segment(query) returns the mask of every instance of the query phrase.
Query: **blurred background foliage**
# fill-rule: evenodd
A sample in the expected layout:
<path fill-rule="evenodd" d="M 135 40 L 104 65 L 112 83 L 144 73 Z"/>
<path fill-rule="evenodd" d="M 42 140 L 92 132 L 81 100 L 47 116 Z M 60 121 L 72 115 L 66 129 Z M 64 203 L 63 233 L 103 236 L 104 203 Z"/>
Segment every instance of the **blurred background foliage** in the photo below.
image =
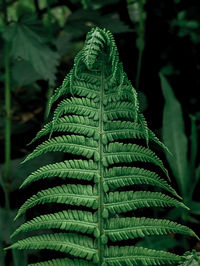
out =
<path fill-rule="evenodd" d="M 59 86 L 66 75 L 72 67 L 74 57 L 83 46 L 86 33 L 94 26 L 108 29 L 114 34 L 119 51 L 119 55 L 130 80 L 137 90 L 140 103 L 140 108 L 146 117 L 150 127 L 166 143 L 173 155 L 161 155 L 170 169 L 172 184 L 183 198 L 183 200 L 190 208 L 189 212 L 175 209 L 161 215 L 188 224 L 199 236 L 200 211 L 199 184 L 200 170 L 199 152 L 200 108 L 199 102 L 200 74 L 200 11 L 199 0 L 162 0 L 158 1 L 142 0 L 53 0 L 0 0 L 0 156 L 0 265 L 27 265 L 26 253 L 14 251 L 4 252 L 2 248 L 11 243 L 9 235 L 18 224 L 12 224 L 12 219 L 24 198 L 24 193 L 29 194 L 33 191 L 18 193 L 18 186 L 32 170 L 41 165 L 40 158 L 24 166 L 19 165 L 23 158 L 32 148 L 27 145 L 47 119 L 46 111 L 49 99 L 54 89 Z M 193 239 L 182 236 L 169 235 L 165 237 L 149 237 L 137 244 L 156 249 L 160 248 L 181 254 L 186 250 L 200 250 L 200 243 Z M 57 154 L 45 156 L 46 163 L 56 162 L 59 158 Z M 153 212 L 152 216 L 157 217 L 157 211 Z"/>

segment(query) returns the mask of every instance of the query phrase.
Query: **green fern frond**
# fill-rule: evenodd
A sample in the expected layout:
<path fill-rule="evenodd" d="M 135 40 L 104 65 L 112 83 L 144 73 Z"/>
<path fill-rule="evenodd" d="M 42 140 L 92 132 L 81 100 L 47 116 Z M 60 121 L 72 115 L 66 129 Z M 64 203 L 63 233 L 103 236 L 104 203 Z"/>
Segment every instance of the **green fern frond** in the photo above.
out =
<path fill-rule="evenodd" d="M 182 257 L 181 263 L 177 265 L 182 266 L 199 266 L 200 264 L 200 253 L 193 249 L 194 250 L 185 252 L 183 256 Z"/>
<path fill-rule="evenodd" d="M 49 101 L 48 111 L 47 114 L 49 115 L 51 108 L 54 102 L 59 99 L 62 95 L 67 94 L 69 91 L 69 78 L 72 73 L 72 69 L 68 75 L 67 75 L 63 81 L 62 85 L 56 89 L 54 93 L 51 97 Z"/>
<path fill-rule="evenodd" d="M 143 184 L 155 186 L 163 189 L 171 193 L 175 196 L 181 199 L 181 198 L 176 192 L 166 181 L 161 178 L 154 172 L 149 171 L 142 168 L 130 167 L 114 167 L 105 172 L 105 183 L 110 187 L 108 188 L 115 189 L 121 187 L 139 184 Z"/>
<path fill-rule="evenodd" d="M 58 118 L 68 113 L 72 113 L 80 115 L 83 115 L 93 119 L 94 120 L 98 120 L 99 118 L 98 107 L 99 109 L 99 104 L 94 102 L 89 99 L 85 98 L 72 98 L 70 101 L 69 99 L 65 100 L 61 101 L 61 102 L 56 109 L 54 113 L 54 117 L 53 118 L 52 123 L 56 123 Z"/>
<path fill-rule="evenodd" d="M 117 143 L 111 143 L 107 146 L 105 148 L 105 156 L 103 162 L 104 166 L 106 167 L 115 163 L 126 162 L 135 162 L 133 161 L 149 162 L 154 164 L 160 167 L 168 177 L 168 172 L 166 168 L 164 166 L 161 160 L 157 157 L 155 153 L 148 148 L 143 147 L 136 144 L 124 144 L 116 142 Z"/>
<path fill-rule="evenodd" d="M 124 246 L 126 247 L 110 246 L 106 251 L 105 260 L 104 258 L 105 264 L 102 266 L 119 266 L 124 265 L 122 266 L 137 265 L 157 265 L 166 264 L 164 265 L 173 264 L 179 262 L 181 258 L 180 256 L 168 252 L 162 251 L 158 251 L 140 247 Z"/>
<path fill-rule="evenodd" d="M 85 46 L 83 50 L 83 59 L 88 69 L 91 70 L 91 69 L 96 61 L 97 61 L 97 58 L 100 53 L 101 49 L 103 49 L 106 43 L 106 34 L 100 34 L 100 32 L 96 29 L 92 30 L 87 36 L 86 42 Z"/>
<path fill-rule="evenodd" d="M 87 87 L 93 90 L 95 90 L 99 92 L 98 86 L 102 85 L 101 84 L 101 77 L 92 72 L 88 72 L 87 69 L 88 71 L 87 67 L 85 70 L 87 71 L 80 72 L 80 74 L 79 78 L 80 78 L 79 82 L 85 83 L 86 86 L 84 87 Z M 76 79 L 74 82 L 74 86 L 76 86 Z M 75 60 L 76 62 L 76 57 Z M 79 66 L 80 68 L 80 65 Z"/>
<path fill-rule="evenodd" d="M 168 149 L 148 127 L 146 120 L 140 112 L 136 93 L 123 69 L 123 65 L 119 60 L 117 48 L 112 34 L 108 30 L 97 28 L 93 29 L 88 33 L 84 47 L 75 58 L 73 67 L 59 88 L 54 91 L 49 103 L 49 110 L 54 106 L 51 120 L 43 127 L 32 141 L 41 141 L 34 151 L 27 156 L 24 162 L 37 157 L 50 152 L 62 152 L 64 159 L 48 165 L 44 163 L 40 168 L 35 170 L 26 178 L 21 187 L 30 186 L 37 180 L 38 190 L 20 208 L 15 219 L 29 210 L 33 211 L 33 218 L 23 224 L 13 233 L 13 237 L 22 233 L 29 233 L 33 234 L 37 231 L 38 236 L 32 236 L 18 241 L 8 248 L 25 249 L 46 249 L 59 251 L 64 253 L 65 258 L 58 258 L 32 264 L 30 266 L 115 266 L 177 264 L 182 260 L 180 256 L 167 252 L 153 250 L 135 246 L 130 241 L 129 246 L 122 246 L 123 240 L 141 238 L 151 235 L 161 235 L 171 233 L 179 233 L 197 237 L 193 231 L 186 227 L 169 220 L 140 217 L 131 217 L 131 211 L 144 208 L 165 207 L 182 207 L 188 209 L 182 202 L 161 192 L 152 192 L 148 190 L 149 186 L 159 190 L 161 189 L 180 199 L 176 192 L 164 179 L 168 173 L 162 161 L 153 150 L 153 144 L 157 144 L 163 149 Z M 50 213 L 38 215 L 41 204 L 47 205 L 52 202 Z M 39 184 L 42 179 L 46 179 L 46 187 L 42 191 Z M 139 139 L 147 140 L 143 145 L 136 144 Z M 57 179 L 63 179 L 64 185 L 58 185 Z M 48 182 L 51 178 L 52 187 L 48 188 Z M 49 234 L 50 229 L 57 232 L 53 234 Z M 59 203 L 62 209 L 55 209 Z M 34 211 L 37 207 L 37 211 L 34 217 Z M 40 234 L 41 230 L 45 232 L 44 234 Z M 42 141 L 47 136 L 48 140 Z M 142 168 L 136 166 L 142 164 Z M 152 144 L 150 149 L 148 144 Z"/>
<path fill-rule="evenodd" d="M 105 206 L 111 214 L 120 213 L 131 211 L 139 208 L 150 207 L 184 207 L 182 208 L 189 209 L 182 203 L 177 200 L 159 192 L 139 191 L 134 192 L 132 191 L 124 191 L 120 192 L 116 191 L 117 192 L 110 192 L 105 198 Z"/>
<path fill-rule="evenodd" d="M 135 109 L 134 111 L 133 106 L 131 102 L 115 102 L 108 104 L 106 108 L 104 113 L 107 121 L 108 120 L 125 119 L 130 119 L 128 120 L 134 121 L 135 113 Z"/>
<path fill-rule="evenodd" d="M 66 117 L 59 118 L 53 128 L 54 133 L 55 132 L 70 132 L 86 136 L 87 137 L 94 137 L 95 141 L 99 139 L 99 134 L 97 129 L 98 123 L 95 121 L 86 117 L 80 116 L 64 116 Z M 36 136 L 30 143 L 31 144 L 35 141 L 44 136 L 52 132 L 52 122 L 49 122 L 38 132 Z"/>
<path fill-rule="evenodd" d="M 31 266 L 95 266 L 96 264 L 82 260 L 78 260 L 78 259 L 73 260 L 66 258 L 62 259 L 55 259 L 47 261 L 31 264 L 28 265 Z"/>
<path fill-rule="evenodd" d="M 60 233 L 56 234 L 42 235 L 38 236 L 30 237 L 20 240 L 15 243 L 8 248 L 7 249 L 13 248 L 22 249 L 47 249 L 59 251 L 64 252 L 68 254 L 78 256 L 76 257 L 84 258 L 87 260 L 91 260 L 95 262 L 98 262 L 98 254 L 92 239 L 88 237 L 80 235 L 72 234 L 65 234 Z"/>
<path fill-rule="evenodd" d="M 139 114 L 138 117 L 138 122 L 140 123 L 142 130 L 143 133 L 145 137 L 147 145 L 148 147 L 149 139 L 149 132 L 146 120 L 142 114 Z"/>
<path fill-rule="evenodd" d="M 21 215 L 27 211 L 29 209 L 39 204 L 50 203 L 54 202 L 55 203 L 60 203 L 78 206 L 83 206 L 90 207 L 94 209 L 98 208 L 97 207 L 97 194 L 96 189 L 93 188 L 89 185 L 86 186 L 82 185 L 61 185 L 63 186 L 58 186 L 53 188 L 45 189 L 47 190 L 42 190 L 35 195 L 34 195 L 30 198 L 23 204 L 19 210 L 17 216 L 14 218 L 16 219 Z"/>
<path fill-rule="evenodd" d="M 69 211 L 64 211 L 56 213 L 44 215 L 35 218 L 23 224 L 13 233 L 11 237 L 13 237 L 22 232 L 26 232 L 35 230 L 44 229 L 50 229 L 55 228 L 65 230 L 70 230 L 78 232 L 90 234 L 94 234 L 97 238 L 99 234 L 99 232 L 97 226 L 97 221 L 96 216 L 89 212 L 77 210 L 67 210 Z"/>
<path fill-rule="evenodd" d="M 104 139 L 103 139 L 105 143 L 103 144 L 107 144 L 107 142 L 111 142 L 115 140 L 115 141 L 119 139 L 129 139 L 133 138 L 138 139 L 146 139 L 147 135 L 148 135 L 149 140 L 153 141 L 167 151 L 168 151 L 168 149 L 155 135 L 150 129 L 148 129 L 148 133 L 144 132 L 140 124 L 134 122 L 126 121 L 120 122 L 122 121 L 111 121 L 113 122 L 109 122 L 105 123 L 105 126 L 104 131 L 105 129 Z"/>
<path fill-rule="evenodd" d="M 73 87 L 74 93 L 75 94 L 76 94 L 82 97 L 87 97 L 88 99 L 92 99 L 96 102 L 99 102 L 99 92 L 97 92 L 91 89 L 84 87 L 79 86 L 75 86 Z"/>
<path fill-rule="evenodd" d="M 94 155 L 94 160 L 97 161 L 99 160 L 99 155 L 97 152 L 98 142 L 90 138 L 86 138 L 82 136 L 70 135 L 72 136 L 61 136 L 53 138 L 44 142 L 38 146 L 37 147 L 31 154 L 29 154 L 23 162 L 24 163 L 29 160 L 46 153 L 49 152 L 54 152 L 58 151 L 70 153 L 84 156 L 89 159 L 93 157 Z"/>
<path fill-rule="evenodd" d="M 86 180 L 90 181 L 94 178 L 98 178 L 97 165 L 96 163 L 91 160 L 87 161 L 88 160 L 70 160 L 68 161 L 61 162 L 59 163 L 51 164 L 41 167 L 27 177 L 20 187 L 21 188 L 28 184 L 41 179 L 57 177 L 64 178 L 71 178 L 81 180 Z"/>
<path fill-rule="evenodd" d="M 112 218 L 108 221 L 108 225 L 106 231 L 105 229 L 105 233 L 109 238 L 109 239 L 115 242 L 116 241 L 132 239 L 140 237 L 144 237 L 150 235 L 162 235 L 170 233 L 176 233 L 188 235 L 197 237 L 196 236 L 196 235 L 192 230 L 187 227 L 168 220 L 157 219 L 145 218 L 146 217 L 136 218 L 137 217 L 130 218 L 126 217 L 128 218 Z"/>
<path fill-rule="evenodd" d="M 105 93 L 105 98 L 104 96 L 103 102 L 104 106 L 107 106 L 108 103 L 117 102 L 119 102 L 121 100 L 125 100 L 129 102 L 133 102 L 133 98 L 134 96 L 132 90 L 133 89 L 127 86 L 128 85 L 123 85 L 123 90 L 121 94 L 116 94 L 116 89 L 118 88 L 114 87 L 113 87 L 111 92 L 109 89 L 109 91 Z"/>

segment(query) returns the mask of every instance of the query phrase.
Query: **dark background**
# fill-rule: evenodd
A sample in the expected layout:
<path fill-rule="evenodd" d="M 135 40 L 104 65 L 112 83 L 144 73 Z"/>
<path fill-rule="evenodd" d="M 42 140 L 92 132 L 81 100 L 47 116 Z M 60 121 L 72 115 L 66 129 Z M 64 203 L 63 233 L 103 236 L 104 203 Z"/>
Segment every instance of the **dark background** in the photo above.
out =
<path fill-rule="evenodd" d="M 0 212 L 2 218 L 5 213 L 6 201 L 3 188 L 5 184 L 9 200 L 9 208 L 12 217 L 25 198 L 24 193 L 19 193 L 17 189 L 28 173 L 41 165 L 40 159 L 28 164 L 25 170 L 20 164 L 25 155 L 34 148 L 27 145 L 47 120 L 46 111 L 49 98 L 55 88 L 59 86 L 66 75 L 72 67 L 74 57 L 83 46 L 86 34 L 92 27 L 97 26 L 108 29 L 113 33 L 118 47 L 120 59 L 123 63 L 124 69 L 133 85 L 137 89 L 141 110 L 147 119 L 149 127 L 162 139 L 162 120 L 164 104 L 159 75 L 160 71 L 166 76 L 178 101 L 182 107 L 186 135 L 189 142 L 191 133 L 191 127 L 190 114 L 194 117 L 196 124 L 196 132 L 198 137 L 199 132 L 200 106 L 199 108 L 200 68 L 200 6 L 198 0 L 147 0 L 119 1 L 115 0 L 83 1 L 29 0 L 8 1 L 0 0 L 0 7 L 0 142 L 1 183 L 0 190 Z M 9 76 L 9 88 L 11 100 L 10 116 L 11 126 L 11 161 L 9 174 L 4 178 L 5 144 L 5 126 L 6 108 L 5 101 L 6 71 Z M 186 249 L 190 250 L 194 248 L 199 251 L 199 243 L 195 240 L 176 238 L 176 244 L 169 239 L 165 241 L 169 245 L 162 244 L 166 250 L 174 250 L 180 252 Z M 198 210 L 195 215 L 195 221 L 182 219 L 182 215 L 175 218 L 185 222 L 198 233 L 199 223 Z M 9 234 L 10 229 L 6 229 L 2 238 L 3 247 L 10 243 Z M 198 183 L 192 198 L 199 202 Z M 46 158 L 47 162 L 54 162 L 58 159 L 55 154 Z M 176 180 L 172 173 L 172 186 L 179 190 Z M 7 45 L 8 69 L 6 70 L 5 59 L 5 49 Z M 6 263 L 11 263 L 11 254 L 9 251 L 6 256 Z M 139 53 L 141 57 L 141 71 L 138 70 Z M 197 170 L 199 162 L 197 152 L 195 164 Z M 5 219 L 1 218 L 0 225 L 5 227 Z M 155 238 L 152 242 L 157 243 Z M 28 191 L 26 196 L 32 192 Z M 156 244 L 152 247 L 156 248 Z"/>

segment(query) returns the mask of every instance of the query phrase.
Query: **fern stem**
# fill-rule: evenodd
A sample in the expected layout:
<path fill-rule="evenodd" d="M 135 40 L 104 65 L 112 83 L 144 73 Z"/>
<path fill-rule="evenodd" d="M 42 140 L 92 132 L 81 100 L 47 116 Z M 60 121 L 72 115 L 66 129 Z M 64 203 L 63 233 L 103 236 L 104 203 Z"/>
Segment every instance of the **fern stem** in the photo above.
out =
<path fill-rule="evenodd" d="M 5 208 L 6 214 L 5 221 L 10 221 L 11 219 L 10 215 L 11 213 L 10 209 L 9 194 L 9 185 L 7 182 L 10 173 L 11 155 L 11 103 L 10 82 L 10 63 L 9 48 L 9 44 L 6 40 L 4 43 L 4 56 L 5 78 L 5 89 L 4 93 L 5 97 L 5 159 L 4 174 L 3 187 L 5 198 Z M 8 22 L 7 7 L 7 5 L 6 0 L 3 1 L 4 13 L 4 20 L 6 26 Z M 12 249 L 13 264 L 14 266 L 18 266 L 18 260 L 17 251 L 13 250 Z M 12 224 L 8 223 L 8 227 L 10 234 L 13 230 Z M 4 265 L 5 261 L 1 264 Z"/>
<path fill-rule="evenodd" d="M 11 153 L 11 105 L 10 84 L 10 76 L 9 55 L 9 45 L 6 41 L 4 47 L 4 51 L 5 59 L 4 57 L 5 71 L 5 113 L 6 111 L 5 118 L 5 160 L 3 188 L 5 197 L 5 204 L 6 216 L 5 221 L 10 221 L 11 220 L 10 213 L 9 190 L 9 184 L 7 184 L 7 181 L 10 173 Z M 17 252 L 14 250 L 12 250 L 13 261 L 13 265 L 18 266 Z M 13 230 L 12 225 L 9 223 L 8 225 L 10 234 Z"/>
<path fill-rule="evenodd" d="M 136 83 L 136 89 L 140 88 L 139 87 L 140 75 L 141 71 L 142 59 L 144 47 L 144 24 L 143 11 L 144 3 L 140 1 L 139 0 L 138 6 L 139 4 L 139 21 L 138 38 L 138 44 L 137 44 L 139 52 L 137 66 Z"/>
<path fill-rule="evenodd" d="M 103 197 L 104 199 L 103 190 L 103 167 L 101 161 L 102 163 L 103 153 L 102 144 L 103 124 L 103 100 L 104 94 L 103 90 L 104 90 L 103 84 L 104 80 L 104 75 L 103 63 L 102 66 L 101 78 L 100 99 L 100 108 L 99 127 L 100 132 L 99 147 L 100 160 L 99 163 L 99 173 L 100 179 L 98 185 L 98 196 L 99 200 L 98 213 L 98 225 L 100 233 L 100 237 L 98 238 L 98 242 L 99 260 L 99 264 L 97 265 L 101 266 L 103 261 L 104 246 L 102 243 L 103 227 L 102 213 L 103 211 Z"/>
<path fill-rule="evenodd" d="M 191 122 L 191 132 L 190 141 L 191 145 L 190 160 L 191 176 L 194 176 L 195 170 L 196 159 L 198 146 L 197 135 L 197 128 L 195 118 L 196 117 L 190 116 Z"/>
<path fill-rule="evenodd" d="M 7 182 L 9 175 L 10 171 L 11 153 L 11 105 L 10 84 L 10 64 L 9 59 L 10 61 L 9 54 L 9 44 L 6 40 L 4 43 L 4 57 L 5 77 L 5 89 L 4 93 L 5 97 L 5 144 L 5 157 L 4 174 L 3 179 L 4 177 L 3 183 L 2 181 L 5 198 L 5 207 L 8 213 L 10 208 L 9 197 L 9 188 Z M 7 19 L 7 11 L 6 0 L 3 1 L 4 9 L 4 18 L 5 24 L 6 26 L 8 22 Z"/>
<path fill-rule="evenodd" d="M 10 83 L 10 73 L 9 52 L 9 43 L 5 42 L 4 48 L 4 52 L 5 58 L 4 57 L 5 73 L 5 113 L 6 111 L 5 118 L 5 158 L 4 179 L 4 186 L 5 204 L 6 216 L 5 221 L 10 221 L 11 219 L 10 214 L 11 214 L 9 198 L 9 184 L 7 184 L 7 181 L 10 173 L 11 153 L 11 104 Z M 12 249 L 13 264 L 14 266 L 18 266 L 18 260 L 17 251 L 13 250 Z M 8 223 L 9 230 L 10 234 L 13 230 L 12 224 Z"/>

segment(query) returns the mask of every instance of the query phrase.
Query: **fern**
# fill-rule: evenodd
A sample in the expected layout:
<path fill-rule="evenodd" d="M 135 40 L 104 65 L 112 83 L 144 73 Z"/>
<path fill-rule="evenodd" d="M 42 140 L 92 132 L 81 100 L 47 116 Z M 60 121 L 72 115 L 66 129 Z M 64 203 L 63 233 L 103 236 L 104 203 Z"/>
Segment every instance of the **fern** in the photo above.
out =
<path fill-rule="evenodd" d="M 75 155 L 76 159 L 66 159 L 60 162 L 42 166 L 29 175 L 21 186 L 21 188 L 43 179 L 64 180 L 64 184 L 41 190 L 26 200 L 19 210 L 16 219 L 33 207 L 38 207 L 42 204 L 57 203 L 63 206 L 63 210 L 55 211 L 37 216 L 23 224 L 13 233 L 12 237 L 38 230 L 47 230 L 45 234 L 33 235 L 19 240 L 8 248 L 27 249 L 47 249 L 59 251 L 66 254 L 66 258 L 58 258 L 29 265 L 36 266 L 55 266 L 70 265 L 75 266 L 94 265 L 155 265 L 180 263 L 181 256 L 163 251 L 158 251 L 134 246 L 130 243 L 124 246 L 123 240 L 128 240 L 142 238 L 149 235 L 161 235 L 171 233 L 179 233 L 197 237 L 194 232 L 187 227 L 168 220 L 145 217 L 131 217 L 127 212 L 142 208 L 163 207 L 180 207 L 187 208 L 178 198 L 180 199 L 175 190 L 164 180 L 168 173 L 162 161 L 150 147 L 154 144 L 167 149 L 148 127 L 144 117 L 138 110 L 137 94 L 127 77 L 119 60 L 116 45 L 112 35 L 109 31 L 95 28 L 88 33 L 83 50 L 76 56 L 74 66 L 61 85 L 54 93 L 50 101 L 49 110 L 60 100 L 54 110 L 52 120 L 44 126 L 31 143 L 39 140 L 49 135 L 49 139 L 45 140 L 30 154 L 26 158 L 24 162 L 49 152 L 64 152 L 68 157 Z M 52 229 L 56 229 L 57 233 L 52 233 Z M 70 184 L 73 179 L 77 184 Z"/>

